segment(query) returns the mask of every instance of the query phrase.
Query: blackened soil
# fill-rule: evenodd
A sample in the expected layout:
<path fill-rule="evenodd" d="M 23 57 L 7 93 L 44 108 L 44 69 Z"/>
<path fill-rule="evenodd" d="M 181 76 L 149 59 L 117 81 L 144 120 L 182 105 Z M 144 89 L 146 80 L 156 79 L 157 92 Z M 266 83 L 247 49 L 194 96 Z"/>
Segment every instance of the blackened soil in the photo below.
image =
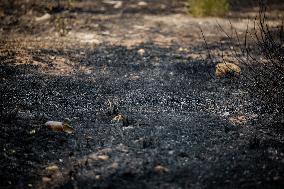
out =
<path fill-rule="evenodd" d="M 207 49 L 202 45 L 203 41 L 200 37 L 200 26 L 204 31 L 210 50 L 218 60 L 222 54 L 227 60 L 235 61 L 227 54 L 224 41 L 214 18 L 193 18 L 184 14 L 184 0 L 145 0 L 144 5 L 135 0 L 123 0 L 122 6 L 113 1 L 98 0 L 88 1 L 59 1 L 66 3 L 57 6 L 55 1 L 0 1 L 0 167 L 0 188 L 87 188 L 210 188 L 284 188 L 284 150 L 283 127 L 268 127 L 265 123 L 271 122 L 268 116 L 262 118 L 258 105 L 250 98 L 246 73 L 238 77 L 217 78 L 213 76 L 215 63 L 211 61 L 203 61 L 200 56 L 206 57 Z M 52 131 L 43 125 L 47 121 L 61 121 L 68 117 L 75 132 L 71 134 Z M 247 27 L 247 21 L 233 18 L 232 23 L 238 23 L 238 29 L 244 33 Z M 112 121 L 117 114 L 128 118 L 121 122 Z M 50 14 L 50 19 L 35 21 L 46 13 Z M 58 170 L 47 170 L 53 165 L 58 165 Z M 222 27 L 232 28 L 219 19 Z M 247 17 L 242 12 L 236 16 Z M 66 25 L 58 24 L 66 20 Z M 75 3 L 69 7 L 68 2 Z M 232 47 L 231 40 L 228 49 Z"/>
<path fill-rule="evenodd" d="M 247 95 L 245 85 L 245 78 L 216 78 L 211 76 L 214 65 L 196 61 L 191 61 L 175 46 L 164 48 L 151 44 L 144 44 L 130 48 L 119 46 L 101 45 L 93 50 L 86 50 L 84 58 L 79 59 L 79 63 L 73 66 L 73 75 L 43 74 L 36 66 L 5 64 L 0 66 L 1 82 L 1 105 L 2 111 L 0 124 L 1 162 L 1 188 L 167 188 L 282 188 L 284 184 L 284 155 L 283 136 L 279 132 L 265 127 L 260 128 L 253 115 L 256 108 Z M 72 134 L 49 131 L 43 124 L 48 120 L 61 120 L 65 118 L 71 119 L 71 125 L 76 131 Z M 48 55 L 61 54 L 60 50 L 43 49 L 38 51 L 34 58 Z M 119 113 L 128 117 L 128 124 L 115 123 L 111 120 Z M 228 118 L 243 115 L 248 119 L 246 123 L 239 124 L 230 122 Z M 55 164 L 59 166 L 58 173 L 50 173 L 44 168 Z M 103 154 L 110 158 L 99 162 L 89 157 Z M 81 49 L 73 49 L 67 56 L 71 57 L 80 53 Z M 164 171 L 154 170 L 157 165 L 165 167 Z M 80 72 L 79 65 L 91 71 Z M 144 48 L 146 54 L 140 55 L 137 51 Z M 50 181 L 42 181 L 42 177 L 50 178 Z M 46 61 L 47 67 L 52 67 L 52 63 Z"/>

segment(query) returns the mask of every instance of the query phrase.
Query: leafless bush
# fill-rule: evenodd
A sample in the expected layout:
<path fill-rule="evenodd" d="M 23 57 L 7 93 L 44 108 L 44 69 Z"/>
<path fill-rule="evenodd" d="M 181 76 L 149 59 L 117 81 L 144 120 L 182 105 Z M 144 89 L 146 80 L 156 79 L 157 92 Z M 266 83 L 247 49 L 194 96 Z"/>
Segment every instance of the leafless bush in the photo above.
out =
<path fill-rule="evenodd" d="M 244 76 L 249 81 L 248 88 L 253 98 L 256 99 L 260 106 L 259 113 L 269 115 L 269 122 L 272 124 L 279 124 L 283 123 L 284 109 L 284 33 L 284 26 L 283 21 L 276 26 L 270 26 L 268 22 L 267 11 L 267 6 L 263 3 L 260 2 L 260 7 L 259 14 L 254 23 L 254 28 L 250 31 L 247 29 L 245 34 L 243 43 L 240 42 L 241 40 L 236 31 L 235 32 L 238 42 L 237 48 L 238 46 L 241 53 L 240 53 L 235 50 L 235 56 L 237 60 L 248 68 L 248 72 Z M 232 37 L 226 33 L 229 38 L 232 39 Z"/>

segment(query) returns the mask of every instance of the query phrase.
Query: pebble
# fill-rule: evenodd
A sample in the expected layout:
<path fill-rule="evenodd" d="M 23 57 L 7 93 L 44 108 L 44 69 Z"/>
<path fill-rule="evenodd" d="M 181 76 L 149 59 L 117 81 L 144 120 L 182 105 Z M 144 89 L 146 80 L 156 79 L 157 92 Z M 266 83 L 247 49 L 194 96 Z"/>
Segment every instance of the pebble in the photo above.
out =
<path fill-rule="evenodd" d="M 225 112 L 224 111 L 223 116 L 229 116 L 231 114 L 229 112 Z"/>
<path fill-rule="evenodd" d="M 144 7 L 148 5 L 148 3 L 144 1 L 140 1 L 139 3 L 138 1 L 138 6 Z"/>
<path fill-rule="evenodd" d="M 145 54 L 145 50 L 144 49 L 140 49 L 137 51 L 140 56 L 143 56 Z"/>
<path fill-rule="evenodd" d="M 51 178 L 47 177 L 42 177 L 42 181 L 45 182 L 50 182 L 51 180 Z"/>
<path fill-rule="evenodd" d="M 114 6 L 115 9 L 117 9 L 121 8 L 123 3 L 121 1 L 117 1 L 117 2 Z"/>

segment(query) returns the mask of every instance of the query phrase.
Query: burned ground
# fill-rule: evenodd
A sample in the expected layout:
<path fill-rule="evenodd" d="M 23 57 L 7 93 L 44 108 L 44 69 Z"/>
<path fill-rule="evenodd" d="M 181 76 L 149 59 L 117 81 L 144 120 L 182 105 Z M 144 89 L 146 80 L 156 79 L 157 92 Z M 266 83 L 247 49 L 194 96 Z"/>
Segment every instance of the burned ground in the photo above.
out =
<path fill-rule="evenodd" d="M 223 53 L 213 41 L 224 38 L 217 31 L 214 24 L 207 18 L 195 20 L 184 15 L 147 16 L 147 11 L 140 15 L 133 16 L 129 11 L 125 16 L 99 15 L 84 12 L 83 19 L 91 15 L 99 21 L 98 26 L 90 27 L 85 23 L 79 29 L 70 31 L 66 36 L 54 36 L 55 29 L 52 22 L 35 24 L 27 21 L 26 17 L 20 17 L 19 26 L 6 26 L 1 35 L 7 37 L 2 39 L 0 74 L 1 104 L 2 109 L 0 127 L 1 159 L 1 188 L 231 188 L 283 188 L 284 165 L 283 130 L 266 126 L 263 121 L 270 116 L 262 116 L 257 103 L 248 92 L 246 74 L 233 78 L 216 78 L 213 73 L 216 62 L 205 60 L 207 51 L 200 38 L 198 24 L 206 29 L 210 50 L 215 57 L 226 52 L 225 48 Z M 44 126 L 45 121 L 71 118 L 71 125 L 76 131 L 72 134 L 54 132 Z M 124 124 L 112 120 L 118 114 L 127 116 L 128 121 Z M 21 32 L 27 24 L 33 32 L 27 32 L 24 38 Z M 246 30 L 242 21 L 235 21 L 242 32 Z M 45 169 L 51 165 L 57 165 L 60 170 L 52 171 Z M 88 38 L 80 38 L 79 34 L 85 32 Z M 77 15 L 73 19 L 79 23 L 81 17 Z M 137 22 L 140 27 L 130 27 Z M 78 38 L 67 41 L 76 34 Z M 32 38 L 37 30 L 37 38 Z M 83 43 L 94 39 L 93 43 Z M 224 57 L 229 61 L 234 61 L 229 57 Z M 91 30 L 95 34 L 90 37 Z M 13 27 L 19 27 L 15 32 Z M 128 29 L 134 32 L 126 33 Z M 246 69 L 242 67 L 244 74 Z"/>

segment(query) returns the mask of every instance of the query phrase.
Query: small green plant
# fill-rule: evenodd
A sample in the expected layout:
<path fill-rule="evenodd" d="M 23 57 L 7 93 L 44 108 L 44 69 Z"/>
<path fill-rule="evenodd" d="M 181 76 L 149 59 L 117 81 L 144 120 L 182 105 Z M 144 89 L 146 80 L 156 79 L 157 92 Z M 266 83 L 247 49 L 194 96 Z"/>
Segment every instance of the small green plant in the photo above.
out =
<path fill-rule="evenodd" d="M 192 15 L 195 16 L 224 16 L 228 10 L 229 8 L 229 2 L 228 4 L 227 0 L 187 0 L 187 12 Z"/>

